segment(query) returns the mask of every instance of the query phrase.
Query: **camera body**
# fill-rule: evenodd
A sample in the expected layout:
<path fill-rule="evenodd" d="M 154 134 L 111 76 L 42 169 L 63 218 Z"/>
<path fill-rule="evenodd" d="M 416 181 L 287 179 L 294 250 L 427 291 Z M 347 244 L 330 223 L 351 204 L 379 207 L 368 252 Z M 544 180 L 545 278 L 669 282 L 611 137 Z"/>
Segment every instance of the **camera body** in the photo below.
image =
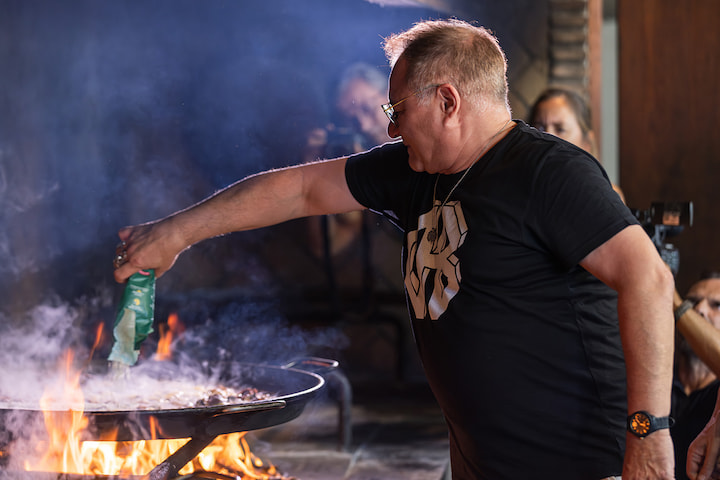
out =
<path fill-rule="evenodd" d="M 669 202 L 652 202 L 648 210 L 630 209 L 653 242 L 662 258 L 668 265 L 675 276 L 679 269 L 679 250 L 673 245 L 665 240 L 669 237 L 675 236 L 683 231 L 685 227 L 693 226 L 693 202 L 682 202 L 673 201 Z"/>
<path fill-rule="evenodd" d="M 333 158 L 345 156 L 363 151 L 368 148 L 368 140 L 361 134 L 352 129 L 348 128 L 336 127 L 331 125 L 327 129 L 327 142 L 325 148 L 325 158 Z"/>

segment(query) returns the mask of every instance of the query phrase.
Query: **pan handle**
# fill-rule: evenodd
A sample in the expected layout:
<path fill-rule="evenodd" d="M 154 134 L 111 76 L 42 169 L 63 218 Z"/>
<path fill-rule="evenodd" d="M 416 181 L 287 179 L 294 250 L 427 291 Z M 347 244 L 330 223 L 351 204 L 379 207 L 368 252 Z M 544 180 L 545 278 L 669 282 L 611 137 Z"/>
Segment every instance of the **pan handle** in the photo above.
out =
<path fill-rule="evenodd" d="M 286 406 L 286 401 L 281 399 L 275 400 L 252 403 L 240 404 L 228 406 L 213 414 L 211 418 L 231 414 L 243 412 L 251 412 L 271 410 L 281 409 Z"/>
<path fill-rule="evenodd" d="M 281 367 L 285 369 L 295 368 L 316 373 L 326 373 L 335 370 L 339 365 L 339 361 L 318 357 L 302 357 L 289 362 Z"/>

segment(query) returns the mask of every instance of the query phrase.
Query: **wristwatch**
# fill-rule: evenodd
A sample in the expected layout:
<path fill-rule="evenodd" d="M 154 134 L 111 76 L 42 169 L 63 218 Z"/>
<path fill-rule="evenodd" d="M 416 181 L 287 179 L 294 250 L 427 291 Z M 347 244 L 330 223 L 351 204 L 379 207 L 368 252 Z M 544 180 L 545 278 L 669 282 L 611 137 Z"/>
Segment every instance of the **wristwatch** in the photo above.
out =
<path fill-rule="evenodd" d="M 640 438 L 644 438 L 653 432 L 660 429 L 669 428 L 673 426 L 675 421 L 671 416 L 660 417 L 656 417 L 645 411 L 637 411 L 627 417 L 627 430 L 631 433 Z"/>

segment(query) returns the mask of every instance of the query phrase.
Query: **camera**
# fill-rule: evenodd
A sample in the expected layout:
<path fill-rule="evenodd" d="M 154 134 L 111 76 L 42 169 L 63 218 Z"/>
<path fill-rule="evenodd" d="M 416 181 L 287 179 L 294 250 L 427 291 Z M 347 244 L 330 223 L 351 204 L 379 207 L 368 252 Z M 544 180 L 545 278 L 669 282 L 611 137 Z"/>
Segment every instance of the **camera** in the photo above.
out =
<path fill-rule="evenodd" d="M 673 201 L 669 202 L 652 202 L 648 210 L 630 209 L 653 242 L 662 258 L 669 266 L 674 276 L 679 271 L 679 251 L 674 245 L 666 241 L 667 238 L 680 234 L 686 226 L 690 227 L 693 223 L 693 202 L 682 202 Z"/>
<path fill-rule="evenodd" d="M 349 128 L 336 127 L 331 124 L 327 129 L 327 141 L 325 149 L 325 158 L 334 158 L 343 156 L 347 156 L 354 153 L 360 152 L 368 148 L 368 140 L 361 134 Z"/>

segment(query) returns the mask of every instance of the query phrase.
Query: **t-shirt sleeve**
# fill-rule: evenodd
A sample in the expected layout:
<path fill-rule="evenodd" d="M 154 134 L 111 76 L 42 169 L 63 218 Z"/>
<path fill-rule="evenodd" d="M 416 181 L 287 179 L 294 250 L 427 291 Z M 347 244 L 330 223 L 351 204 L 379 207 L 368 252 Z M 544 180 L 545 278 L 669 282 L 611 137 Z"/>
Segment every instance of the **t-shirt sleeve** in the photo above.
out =
<path fill-rule="evenodd" d="M 563 149 L 545 158 L 537 172 L 533 186 L 534 190 L 528 212 L 528 221 L 533 227 L 534 232 L 541 240 L 561 261 L 568 268 L 576 264 L 596 248 L 630 225 L 638 223 L 631 211 L 622 201 L 614 190 L 605 172 L 596 160 L 589 156 L 572 149 Z"/>
<path fill-rule="evenodd" d="M 358 202 L 371 210 L 384 215 L 389 218 L 401 228 L 405 228 L 407 218 L 407 204 L 413 190 L 416 174 L 409 168 L 407 150 L 401 142 L 394 142 L 385 144 L 368 151 L 349 157 L 345 170 L 346 180 L 351 193 Z"/>

